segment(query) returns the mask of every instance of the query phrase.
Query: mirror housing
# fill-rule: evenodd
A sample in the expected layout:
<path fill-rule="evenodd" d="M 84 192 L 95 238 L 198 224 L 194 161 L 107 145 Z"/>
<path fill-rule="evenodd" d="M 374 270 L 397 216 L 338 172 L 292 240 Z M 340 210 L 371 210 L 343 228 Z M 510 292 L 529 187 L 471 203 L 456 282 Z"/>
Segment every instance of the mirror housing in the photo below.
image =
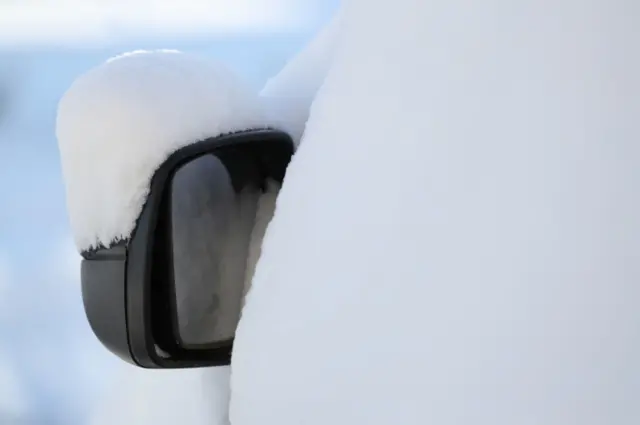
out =
<path fill-rule="evenodd" d="M 173 265 L 173 252 L 171 230 L 171 183 L 176 172 L 184 165 L 206 155 L 213 155 L 224 165 L 236 194 L 249 183 L 264 190 L 268 179 L 281 183 L 294 152 L 293 141 L 287 134 L 277 130 L 263 129 L 227 134 L 193 143 L 174 152 L 158 167 L 151 180 L 149 194 L 130 237 L 107 247 L 100 247 L 83 253 L 81 272 L 83 303 L 88 320 L 96 336 L 110 351 L 129 363 L 146 368 L 186 368 L 230 365 L 233 338 L 190 347 L 184 343 L 178 326 Z M 220 303 L 238 301 L 221 299 Z M 242 280 L 237 285 L 245 285 Z"/>

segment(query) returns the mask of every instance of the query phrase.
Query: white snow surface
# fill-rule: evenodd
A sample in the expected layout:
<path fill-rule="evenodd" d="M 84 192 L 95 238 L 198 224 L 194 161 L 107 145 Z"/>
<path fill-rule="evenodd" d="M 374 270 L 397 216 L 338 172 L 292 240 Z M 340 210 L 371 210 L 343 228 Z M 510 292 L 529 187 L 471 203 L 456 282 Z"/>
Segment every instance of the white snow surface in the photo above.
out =
<path fill-rule="evenodd" d="M 272 121 L 289 134 L 297 145 L 302 137 L 309 114 L 311 105 L 319 89 L 323 83 L 332 60 L 336 42 L 341 26 L 341 11 L 337 12 L 335 16 L 319 33 L 298 55 L 294 56 L 276 76 L 268 81 L 260 94 L 266 106 L 266 110 Z"/>
<path fill-rule="evenodd" d="M 632 425 L 640 423 L 640 284 L 640 123 L 640 38 L 637 31 L 638 7 L 627 0 L 486 1 L 456 0 L 347 0 L 332 62 L 313 105 L 302 142 L 288 170 L 239 325 L 231 368 L 230 420 L 233 425 L 514 425 Z"/>
<path fill-rule="evenodd" d="M 80 76 L 67 91 L 59 103 L 56 129 L 66 187 L 67 205 L 76 246 L 81 251 L 101 245 L 109 246 L 115 241 L 129 237 L 146 198 L 152 174 L 167 156 L 179 148 L 202 139 L 234 131 L 266 127 L 267 123 L 258 95 L 222 64 L 175 51 L 137 51 L 116 57 Z"/>
<path fill-rule="evenodd" d="M 102 422 L 159 425 L 166 423 L 257 425 L 394 425 L 398 424 L 479 425 L 634 425 L 640 422 L 640 313 L 636 306 L 640 295 L 640 202 L 637 195 L 640 178 L 640 124 L 640 49 L 636 26 L 637 7 L 627 0 L 487 1 L 345 0 L 339 31 L 326 38 L 333 47 L 305 53 L 296 78 L 279 75 L 282 93 L 295 93 L 296 83 L 311 89 L 300 104 L 303 110 L 314 97 L 300 146 L 287 173 L 264 243 L 236 336 L 229 395 L 229 369 L 130 373 L 109 406 Z M 63 153 L 66 181 L 71 181 L 67 164 L 75 159 Z M 274 98 L 274 81 L 261 94 Z M 156 104 L 169 108 L 171 97 L 163 97 Z M 92 134 L 99 116 L 84 130 Z M 139 157 L 126 166 L 139 168 Z"/>

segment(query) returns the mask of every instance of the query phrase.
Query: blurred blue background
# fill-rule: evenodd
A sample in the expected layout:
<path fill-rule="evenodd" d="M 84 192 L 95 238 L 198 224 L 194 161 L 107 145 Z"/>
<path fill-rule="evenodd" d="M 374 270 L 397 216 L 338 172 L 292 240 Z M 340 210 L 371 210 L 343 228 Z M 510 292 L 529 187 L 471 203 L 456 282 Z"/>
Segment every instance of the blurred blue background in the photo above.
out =
<path fill-rule="evenodd" d="M 172 2 L 184 6 L 178 19 L 173 20 L 169 2 L 140 0 L 136 20 L 126 13 L 128 6 L 116 1 L 117 7 L 73 10 L 73 2 L 64 3 L 64 9 L 44 0 L 0 3 L 0 425 L 66 425 L 85 424 L 119 363 L 94 338 L 84 316 L 79 287 L 79 257 L 72 242 L 66 212 L 64 191 L 55 136 L 55 118 L 58 99 L 79 74 L 117 54 L 136 49 L 174 48 L 221 60 L 247 79 L 257 91 L 308 41 L 336 9 L 339 0 L 216 0 L 199 2 L 190 19 L 188 0 Z M 215 19 L 202 19 L 208 10 Z M 94 21 L 87 26 L 83 13 Z M 45 6 L 57 11 L 53 16 Z"/>

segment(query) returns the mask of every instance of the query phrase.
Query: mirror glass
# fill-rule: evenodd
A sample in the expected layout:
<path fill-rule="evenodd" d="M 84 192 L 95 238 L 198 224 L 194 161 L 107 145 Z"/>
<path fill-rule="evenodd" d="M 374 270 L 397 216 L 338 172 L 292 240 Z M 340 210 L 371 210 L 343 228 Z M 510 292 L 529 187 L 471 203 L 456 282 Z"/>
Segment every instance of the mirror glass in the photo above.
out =
<path fill-rule="evenodd" d="M 194 348 L 210 346 L 233 338 L 242 307 L 249 247 L 260 191 L 257 185 L 247 182 L 242 183 L 242 187 L 232 185 L 231 177 L 226 167 L 216 156 L 209 154 L 193 160 L 180 167 L 175 173 L 171 182 L 171 227 L 176 323 L 181 345 L 186 348 Z"/>

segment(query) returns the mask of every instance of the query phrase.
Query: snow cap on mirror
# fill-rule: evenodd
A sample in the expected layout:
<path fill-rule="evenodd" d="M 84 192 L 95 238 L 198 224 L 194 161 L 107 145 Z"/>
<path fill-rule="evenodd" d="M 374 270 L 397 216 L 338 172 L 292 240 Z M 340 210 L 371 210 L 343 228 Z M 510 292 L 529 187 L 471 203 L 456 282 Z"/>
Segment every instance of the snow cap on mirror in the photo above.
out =
<path fill-rule="evenodd" d="M 203 139 L 230 132 L 263 127 L 267 125 L 258 96 L 226 68 L 218 63 L 175 51 L 137 51 L 116 57 L 80 76 L 63 96 L 58 106 L 56 130 L 66 188 L 67 206 L 76 245 L 80 252 L 100 246 L 109 246 L 130 236 L 146 199 L 153 173 L 169 155 L 179 148 Z"/>

